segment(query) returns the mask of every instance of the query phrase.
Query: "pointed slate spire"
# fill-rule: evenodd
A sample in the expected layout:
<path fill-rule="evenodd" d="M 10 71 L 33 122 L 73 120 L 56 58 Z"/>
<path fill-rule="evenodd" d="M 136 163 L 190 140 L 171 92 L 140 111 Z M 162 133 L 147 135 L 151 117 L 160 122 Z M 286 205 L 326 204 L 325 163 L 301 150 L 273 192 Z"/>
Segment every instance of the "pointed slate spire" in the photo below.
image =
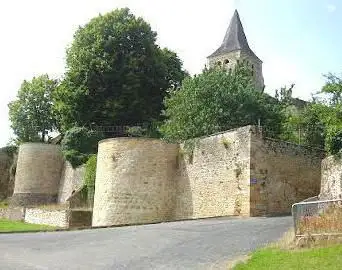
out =
<path fill-rule="evenodd" d="M 238 13 L 236 9 L 231 20 L 223 41 L 220 47 L 212 54 L 208 57 L 212 57 L 237 50 L 241 50 L 246 52 L 257 58 L 257 57 L 254 53 L 250 48 L 248 44 L 246 36 Z"/>

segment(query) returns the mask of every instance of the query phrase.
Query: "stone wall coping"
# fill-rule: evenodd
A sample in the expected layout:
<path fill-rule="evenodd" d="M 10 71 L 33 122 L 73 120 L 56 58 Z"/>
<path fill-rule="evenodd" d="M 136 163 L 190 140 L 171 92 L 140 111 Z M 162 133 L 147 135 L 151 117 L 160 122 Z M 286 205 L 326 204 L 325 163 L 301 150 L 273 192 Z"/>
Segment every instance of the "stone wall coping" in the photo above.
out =
<path fill-rule="evenodd" d="M 57 148 L 61 147 L 58 145 L 45 143 L 37 142 L 26 142 L 24 143 L 23 143 L 19 146 L 32 145 L 39 145 L 44 146 L 42 145 L 47 146 L 48 146 L 56 148 Z"/>
<path fill-rule="evenodd" d="M 97 143 L 99 144 L 112 141 L 120 141 L 125 140 L 130 141 L 134 140 L 141 141 L 150 141 L 165 142 L 163 143 L 172 145 L 174 143 L 169 143 L 161 139 L 156 138 L 142 137 L 117 137 L 115 138 L 109 138 L 101 140 Z"/>
<path fill-rule="evenodd" d="M 206 135 L 194 138 L 195 139 L 204 139 L 212 137 L 219 135 L 221 135 L 231 132 L 241 130 L 253 128 L 257 128 L 256 127 L 255 125 L 248 125 L 244 126 L 230 129 L 224 131 L 218 132 L 208 135 Z M 186 140 L 184 141 L 189 141 L 187 140 Z"/>
<path fill-rule="evenodd" d="M 299 144 L 293 142 L 281 140 L 280 139 L 276 139 L 268 137 L 267 137 L 262 138 L 266 141 L 270 141 L 278 143 L 283 143 L 285 144 L 294 146 L 299 148 L 306 149 L 313 151 L 320 152 L 324 154 L 326 154 L 326 151 L 324 149 L 313 147 L 308 146 Z"/>
<path fill-rule="evenodd" d="M 161 141 L 167 144 L 178 144 L 176 143 L 169 143 L 164 140 L 156 138 L 142 137 L 117 137 L 115 138 L 110 138 L 104 139 L 99 141 L 98 144 L 110 141 L 123 140 L 131 140 L 150 141 Z M 247 125 L 245 126 L 239 127 L 215 133 L 194 138 L 195 139 L 203 139 L 219 135 L 235 131 L 247 129 L 253 127 L 257 127 L 253 125 Z"/>

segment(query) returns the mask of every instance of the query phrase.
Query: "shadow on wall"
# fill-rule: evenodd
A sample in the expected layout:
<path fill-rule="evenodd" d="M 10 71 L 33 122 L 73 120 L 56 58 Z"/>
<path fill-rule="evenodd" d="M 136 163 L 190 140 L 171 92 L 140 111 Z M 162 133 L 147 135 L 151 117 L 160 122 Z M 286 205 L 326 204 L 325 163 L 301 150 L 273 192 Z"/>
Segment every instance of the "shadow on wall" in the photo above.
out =
<path fill-rule="evenodd" d="M 306 147 L 286 142 L 263 137 L 258 134 L 253 134 L 252 138 L 251 159 L 251 213 L 253 216 L 264 215 L 269 215 L 290 214 L 292 204 L 310 197 L 315 196 L 319 193 L 321 174 L 321 162 L 324 156 L 324 152 L 319 150 Z"/>
<path fill-rule="evenodd" d="M 69 204 L 69 208 L 72 209 L 92 209 L 93 205 L 93 198 L 88 198 L 88 190 L 86 186 L 85 185 L 75 190 L 73 190 L 71 196 L 66 200 Z"/>
<path fill-rule="evenodd" d="M 10 197 L 12 196 L 14 188 L 14 180 L 16 167 L 17 159 L 17 153 L 15 152 L 11 153 L 13 152 L 8 153 L 8 151 L 6 151 L 6 147 L 2 148 L 0 148 L 0 201 L 5 200 Z"/>
<path fill-rule="evenodd" d="M 187 219 L 193 217 L 193 194 L 189 177 L 187 170 L 181 170 L 181 168 L 186 168 L 186 164 L 188 158 L 179 151 L 177 158 L 177 166 L 176 171 L 174 176 L 175 182 L 174 206 L 172 215 L 173 219 Z"/>

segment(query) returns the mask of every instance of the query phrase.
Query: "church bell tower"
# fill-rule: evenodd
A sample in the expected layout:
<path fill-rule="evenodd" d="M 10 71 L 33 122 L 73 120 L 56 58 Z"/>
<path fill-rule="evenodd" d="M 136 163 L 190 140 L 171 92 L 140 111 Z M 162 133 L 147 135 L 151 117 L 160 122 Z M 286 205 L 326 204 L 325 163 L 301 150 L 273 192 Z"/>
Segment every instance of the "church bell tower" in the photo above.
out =
<path fill-rule="evenodd" d="M 255 86 L 262 92 L 264 88 L 264 81 L 262 71 L 262 62 L 255 54 L 250 48 L 237 10 L 235 10 L 232 18 L 223 40 L 221 46 L 208 57 L 208 61 L 209 67 L 217 66 L 222 66 L 228 69 L 233 69 L 237 63 L 242 62 L 246 64 L 251 68 L 253 77 L 254 78 Z"/>

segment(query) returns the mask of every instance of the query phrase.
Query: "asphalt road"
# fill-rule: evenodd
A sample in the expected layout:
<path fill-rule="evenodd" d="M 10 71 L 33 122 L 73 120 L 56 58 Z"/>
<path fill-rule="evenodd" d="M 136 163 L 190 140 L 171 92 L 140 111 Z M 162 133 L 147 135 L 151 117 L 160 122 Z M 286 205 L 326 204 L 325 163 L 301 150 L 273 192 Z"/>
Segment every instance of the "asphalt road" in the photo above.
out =
<path fill-rule="evenodd" d="M 9 234 L 0 234 L 0 269 L 4 270 L 49 269 L 47 270 L 62 269 L 70 270 L 77 269 L 167 269 L 226 269 L 226 261 L 245 254 L 254 249 L 281 237 L 283 233 L 289 229 L 292 224 L 290 217 L 277 217 L 275 218 L 228 218 L 197 220 L 137 226 L 77 231 L 41 233 Z"/>

